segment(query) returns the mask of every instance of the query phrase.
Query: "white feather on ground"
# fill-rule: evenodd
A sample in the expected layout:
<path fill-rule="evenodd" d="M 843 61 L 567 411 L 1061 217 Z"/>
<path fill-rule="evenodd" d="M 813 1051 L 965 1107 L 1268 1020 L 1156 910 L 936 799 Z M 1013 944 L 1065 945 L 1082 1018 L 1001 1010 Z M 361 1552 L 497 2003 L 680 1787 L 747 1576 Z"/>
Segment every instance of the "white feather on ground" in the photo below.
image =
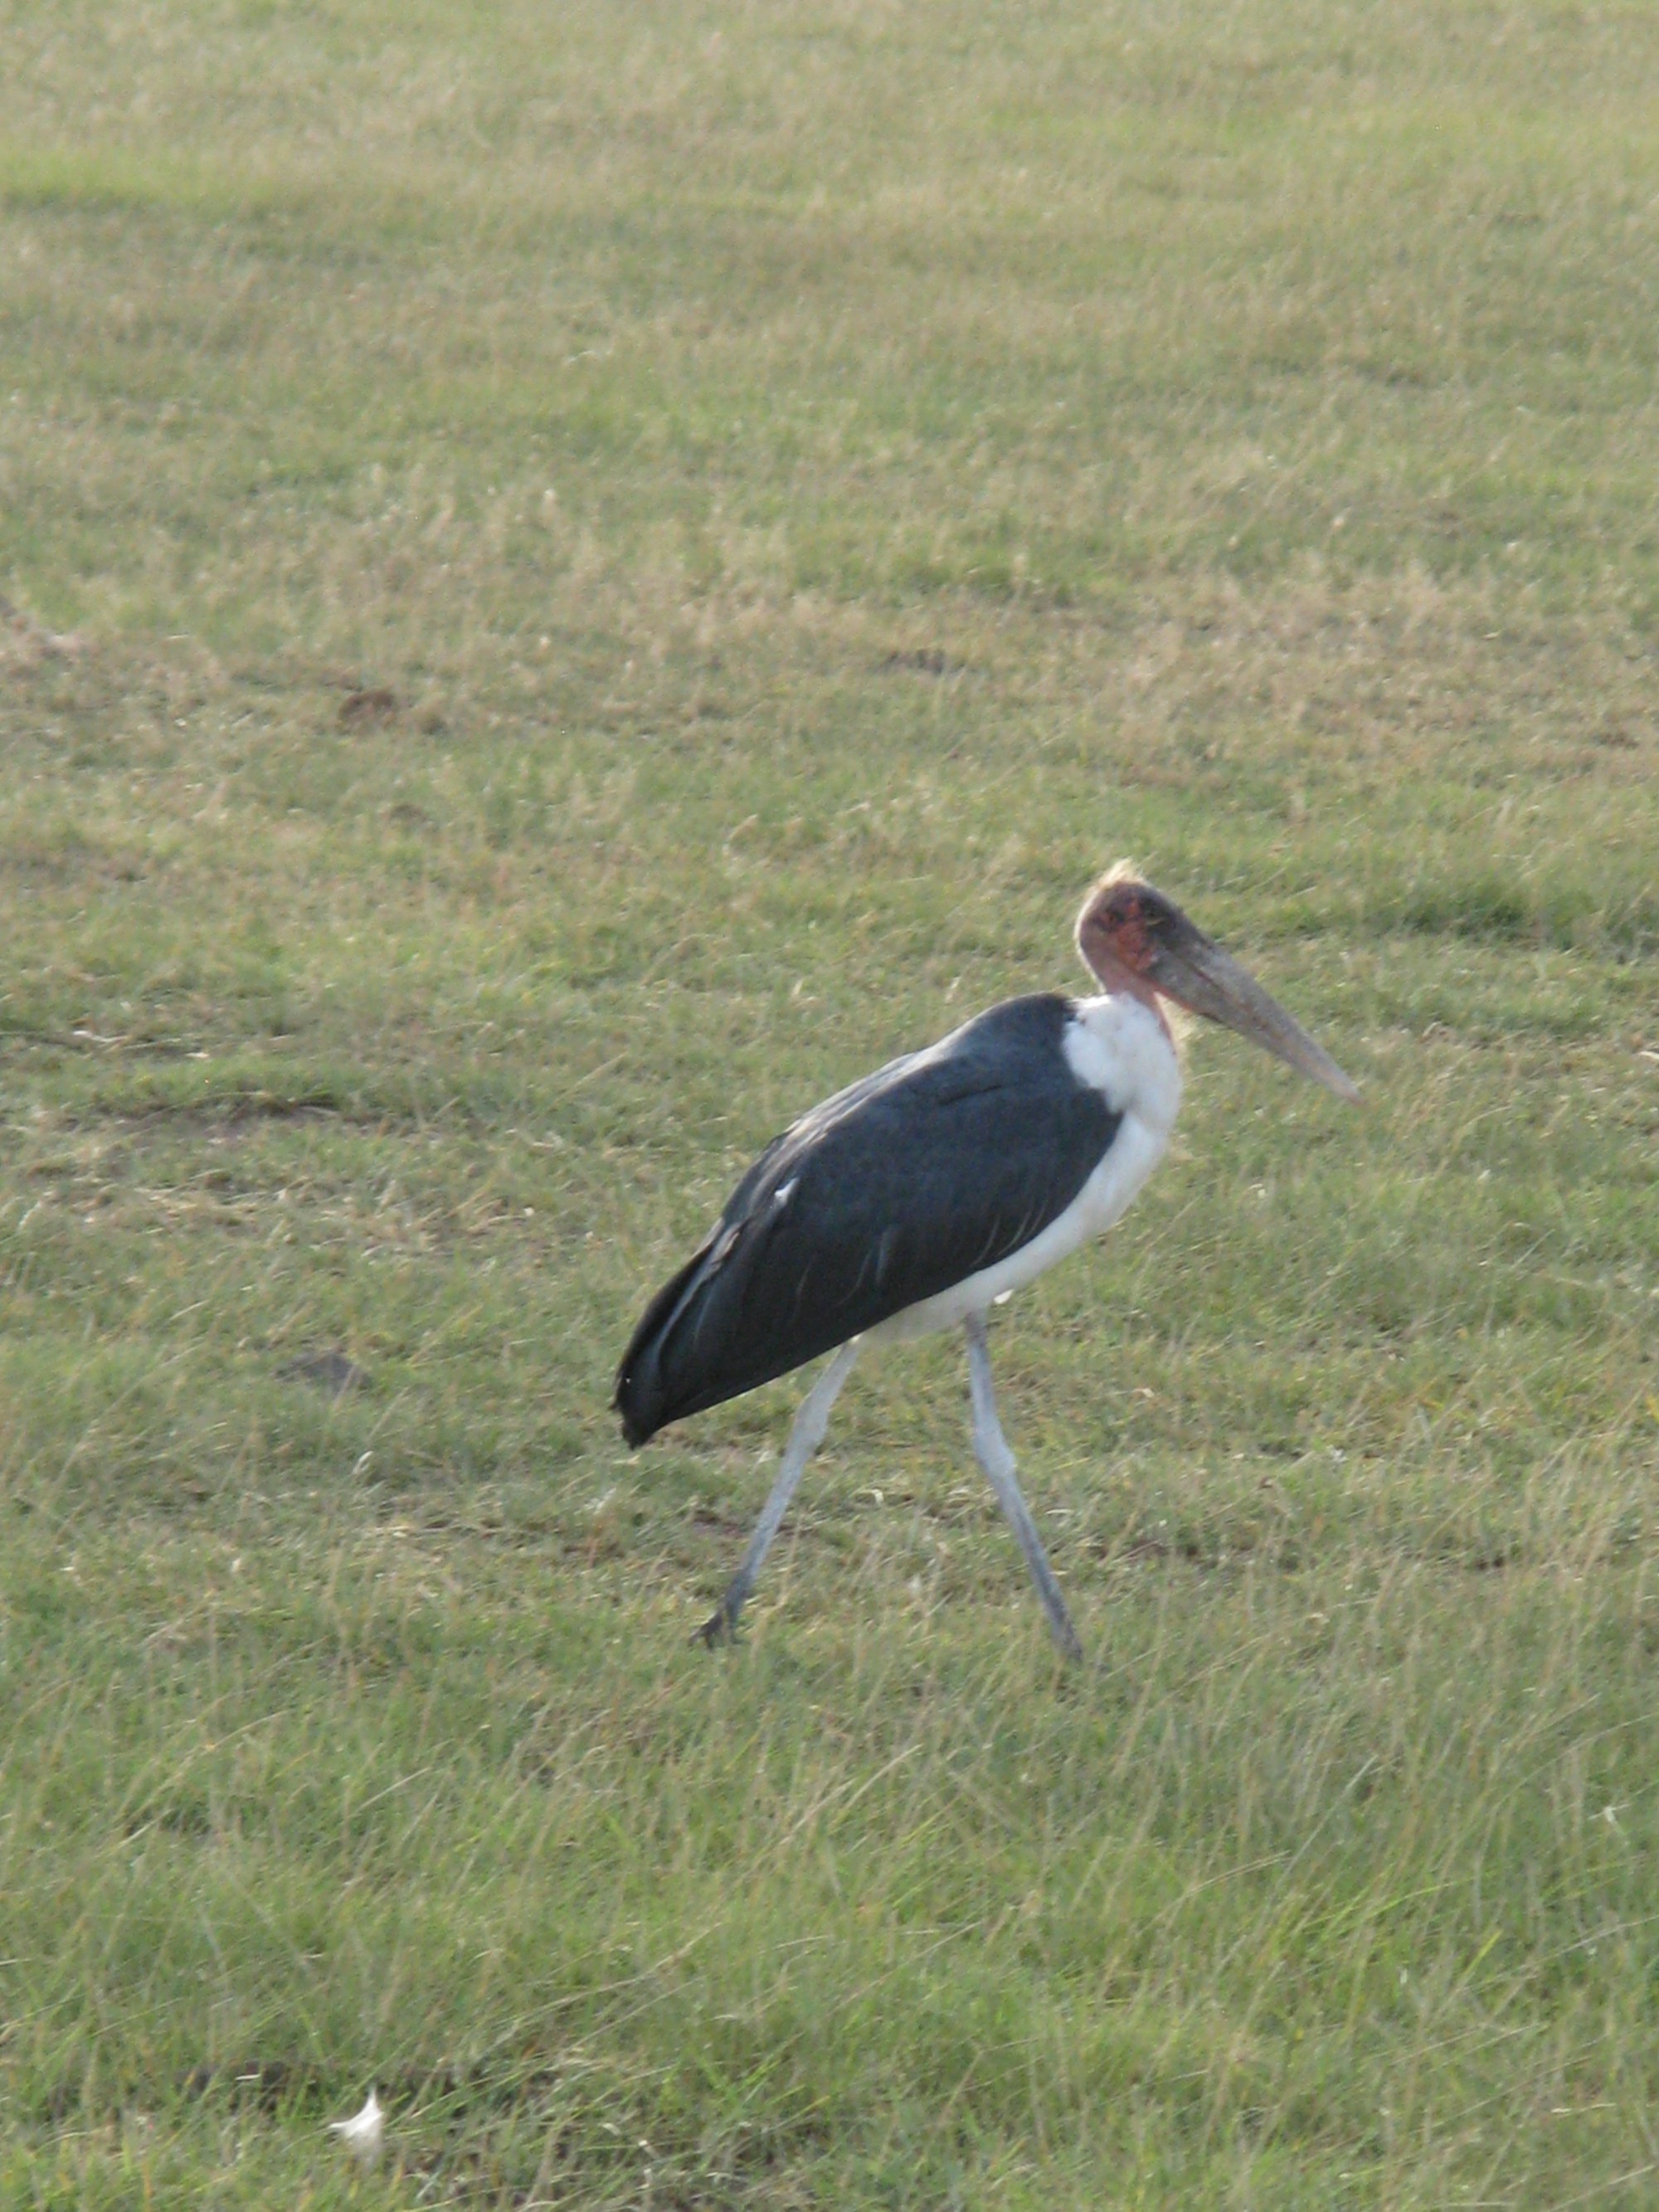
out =
<path fill-rule="evenodd" d="M 338 2136 L 343 2147 L 365 2165 L 375 2162 L 384 2145 L 384 2113 L 374 2088 L 371 2087 L 366 2104 L 351 2118 L 328 2123 L 330 2130 Z"/>

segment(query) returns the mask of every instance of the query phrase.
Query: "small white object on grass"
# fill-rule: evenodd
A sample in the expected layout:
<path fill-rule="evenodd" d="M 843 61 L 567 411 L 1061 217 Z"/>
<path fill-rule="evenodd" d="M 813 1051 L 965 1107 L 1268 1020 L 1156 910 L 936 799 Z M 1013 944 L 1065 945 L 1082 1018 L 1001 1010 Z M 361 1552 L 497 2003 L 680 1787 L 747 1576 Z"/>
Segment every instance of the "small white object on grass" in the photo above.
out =
<path fill-rule="evenodd" d="M 379 2158 L 384 2144 L 384 2113 L 374 2088 L 371 2087 L 366 2104 L 351 2118 L 328 2123 L 330 2130 L 339 2137 L 343 2146 L 363 2164 L 372 2164 Z"/>

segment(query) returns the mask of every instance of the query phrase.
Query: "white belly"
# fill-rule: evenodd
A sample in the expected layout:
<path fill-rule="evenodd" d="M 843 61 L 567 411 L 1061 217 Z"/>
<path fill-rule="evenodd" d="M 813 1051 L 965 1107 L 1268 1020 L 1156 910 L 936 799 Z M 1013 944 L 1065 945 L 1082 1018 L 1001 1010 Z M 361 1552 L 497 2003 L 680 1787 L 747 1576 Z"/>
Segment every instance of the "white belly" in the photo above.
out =
<path fill-rule="evenodd" d="M 1067 1208 L 1033 1239 L 1004 1259 L 885 1320 L 866 1334 L 867 1343 L 898 1341 L 942 1328 L 984 1310 L 1116 1224 L 1146 1182 L 1166 1150 L 1181 1097 L 1181 1070 L 1174 1047 L 1161 1020 L 1133 998 L 1105 997 L 1080 1002 L 1064 1043 L 1073 1072 L 1100 1091 L 1121 1124 L 1104 1155 Z"/>

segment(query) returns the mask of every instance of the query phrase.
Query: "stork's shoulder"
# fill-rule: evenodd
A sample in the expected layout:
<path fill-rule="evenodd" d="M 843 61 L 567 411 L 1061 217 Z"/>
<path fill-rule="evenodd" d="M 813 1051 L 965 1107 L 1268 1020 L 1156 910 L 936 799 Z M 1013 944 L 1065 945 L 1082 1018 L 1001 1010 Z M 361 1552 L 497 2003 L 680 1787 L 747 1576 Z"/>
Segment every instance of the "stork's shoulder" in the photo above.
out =
<path fill-rule="evenodd" d="M 1100 1091 L 1115 1114 L 1132 1114 L 1151 1130 L 1165 1135 L 1173 1125 L 1182 1093 L 1180 1060 L 1169 1031 L 1155 1012 L 1131 995 L 1110 994 L 1069 1001 L 1062 1048 L 1076 1077 Z"/>
<path fill-rule="evenodd" d="M 968 1063 L 1021 1070 L 1028 1074 L 1051 1060 L 1058 1073 L 1065 1034 L 1073 1019 L 1076 1001 L 1054 993 L 1023 995 L 999 1002 L 974 1017 L 914 1059 L 917 1064 Z"/>

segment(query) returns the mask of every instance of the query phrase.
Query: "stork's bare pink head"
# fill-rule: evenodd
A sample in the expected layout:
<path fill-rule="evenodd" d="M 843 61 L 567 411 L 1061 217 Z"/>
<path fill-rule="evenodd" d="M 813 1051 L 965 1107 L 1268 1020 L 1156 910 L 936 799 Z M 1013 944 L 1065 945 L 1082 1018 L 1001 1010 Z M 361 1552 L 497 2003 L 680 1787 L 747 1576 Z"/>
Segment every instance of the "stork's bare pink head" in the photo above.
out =
<path fill-rule="evenodd" d="M 1128 991 L 1154 1007 L 1160 996 L 1247 1037 L 1347 1102 L 1358 1102 L 1360 1092 L 1330 1056 L 1246 970 L 1194 924 L 1176 904 L 1121 863 L 1094 886 L 1078 919 L 1076 941 L 1085 963 L 1106 991 Z"/>

